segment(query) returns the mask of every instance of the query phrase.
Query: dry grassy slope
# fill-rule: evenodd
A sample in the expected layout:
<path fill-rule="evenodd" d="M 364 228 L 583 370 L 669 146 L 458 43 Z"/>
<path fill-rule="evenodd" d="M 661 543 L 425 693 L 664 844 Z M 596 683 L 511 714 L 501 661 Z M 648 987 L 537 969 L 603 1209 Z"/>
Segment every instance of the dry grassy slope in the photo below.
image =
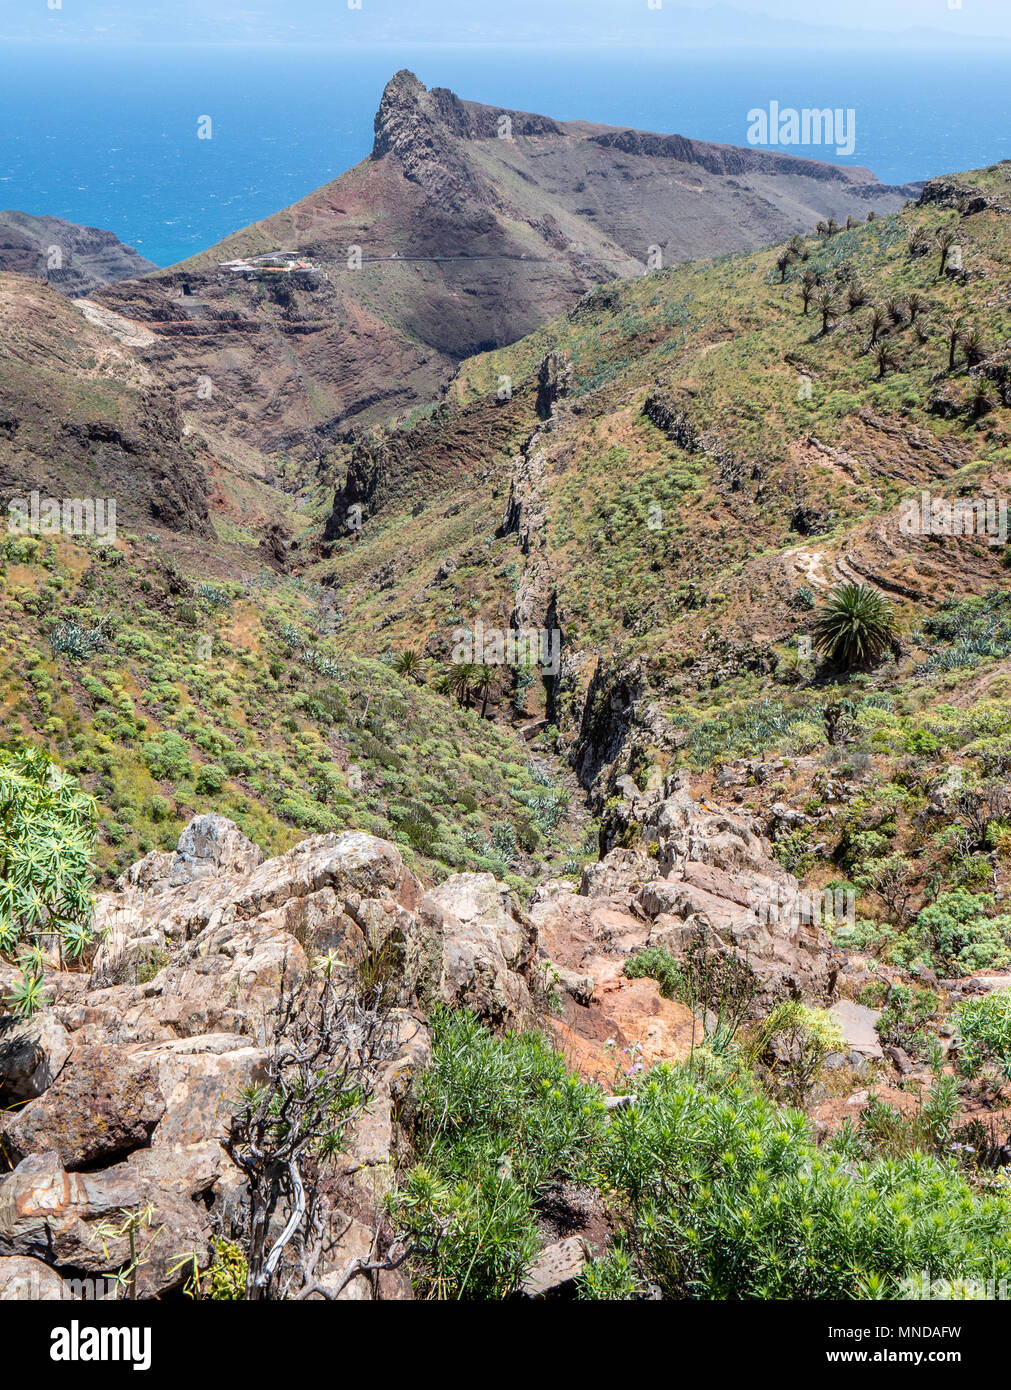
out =
<path fill-rule="evenodd" d="M 1011 429 L 1002 364 L 1011 327 L 1008 293 L 1011 217 L 1001 209 L 1011 178 L 1006 165 L 934 185 L 919 205 L 828 239 L 807 241 L 808 258 L 778 283 L 777 249 L 686 266 L 604 287 L 523 342 L 464 363 L 451 391 L 459 430 L 468 432 L 482 412 L 507 410 L 517 423 L 507 449 L 489 451 L 484 469 L 437 491 L 431 508 L 392 502 L 354 544 L 343 543 L 318 572 L 339 588 L 359 641 L 445 651 L 445 629 L 453 615 L 492 622 L 527 589 L 546 606 L 554 592 L 569 654 L 584 679 L 598 651 L 645 655 L 659 669 L 676 669 L 733 649 L 766 649 L 803 629 L 797 591 L 824 592 L 842 579 L 864 577 L 892 596 L 907 624 L 945 599 L 976 593 L 1003 581 L 1002 549 L 969 539 L 904 537 L 897 525 L 899 499 L 924 486 L 938 495 L 1008 493 Z M 575 389 L 527 453 L 538 465 L 528 508 L 544 517 L 525 556 L 513 537 L 495 538 L 515 474 L 516 441 L 538 429 L 530 378 L 549 350 L 569 355 L 575 365 Z M 423 425 L 410 432 L 400 495 L 453 454 L 452 428 L 444 420 L 436 441 Z M 883 379 L 869 347 L 871 309 L 919 293 L 927 307 L 882 331 L 895 356 Z M 942 325 L 956 314 L 982 330 L 988 359 L 970 371 L 961 350 L 950 374 Z M 816 309 L 803 316 L 797 278 L 807 268 L 817 269 L 841 305 L 824 334 Z M 938 232 L 955 232 L 965 274 L 939 278 Z M 650 395 L 686 421 L 680 444 L 642 412 Z M 493 402 L 502 376 L 527 384 L 506 407 Z M 846 299 L 847 275 L 865 286 L 869 303 L 850 312 Z M 920 228 L 931 242 L 928 256 L 911 256 L 908 240 Z"/>
<path fill-rule="evenodd" d="M 464 356 L 516 340 L 569 308 L 593 285 L 640 270 L 652 246 L 660 246 L 668 260 L 764 245 L 825 217 L 900 207 L 907 191 L 882 187 L 865 171 L 580 123 L 560 125 L 548 118 L 467 103 L 440 89 L 429 92 L 410 73 L 400 73 L 388 85 L 376 122 L 373 156 L 305 199 L 162 274 L 104 292 L 103 302 L 153 327 L 160 344 L 145 356 L 183 393 L 201 426 L 274 450 L 311 426 L 354 419 L 380 421 L 436 396 Z M 219 271 L 224 260 L 297 248 L 325 272 L 316 283 L 297 284 L 279 305 L 272 285 L 247 283 Z M 195 380 L 205 374 L 215 382 L 214 401 L 194 400 Z M 499 117 L 512 119 L 512 139 L 498 139 Z M 353 245 L 365 258 L 360 270 L 347 266 Z"/>
<path fill-rule="evenodd" d="M 180 418 L 171 394 L 116 335 L 87 321 L 81 310 L 51 289 L 23 276 L 0 275 L 0 501 L 35 490 L 58 497 L 116 498 L 119 522 L 209 534 L 204 463 L 198 452 L 185 447 Z"/>

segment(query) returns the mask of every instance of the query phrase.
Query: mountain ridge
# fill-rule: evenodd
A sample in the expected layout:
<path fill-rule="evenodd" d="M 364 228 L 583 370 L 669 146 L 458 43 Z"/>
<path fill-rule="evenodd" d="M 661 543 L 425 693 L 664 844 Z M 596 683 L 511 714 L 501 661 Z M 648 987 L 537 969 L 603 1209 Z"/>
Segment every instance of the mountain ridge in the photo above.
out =
<path fill-rule="evenodd" d="M 68 297 L 82 297 L 105 285 L 147 274 L 159 268 L 122 242 L 111 231 L 78 225 L 53 216 L 36 216 L 12 210 L 0 211 L 0 273 L 16 273 L 40 279 Z"/>
<path fill-rule="evenodd" d="M 375 422 L 438 397 L 465 356 L 519 339 L 605 280 L 641 272 L 652 256 L 670 261 L 754 248 L 808 227 L 820 218 L 896 209 L 918 186 L 890 188 L 863 171 L 785 156 L 572 122 L 465 101 L 445 89 L 428 90 L 411 72 L 403 69 L 389 81 L 376 116 L 373 154 L 332 183 L 177 266 L 102 291 L 101 302 L 166 339 L 158 355 L 177 389 L 203 375 L 217 383 L 221 411 L 209 402 L 200 411 L 205 427 L 238 433 L 245 443 L 270 448 L 320 427 Z M 283 281 L 255 267 L 238 274 L 227 264 L 284 251 L 303 257 L 311 270 Z M 249 423 L 236 419 L 240 399 Z"/>

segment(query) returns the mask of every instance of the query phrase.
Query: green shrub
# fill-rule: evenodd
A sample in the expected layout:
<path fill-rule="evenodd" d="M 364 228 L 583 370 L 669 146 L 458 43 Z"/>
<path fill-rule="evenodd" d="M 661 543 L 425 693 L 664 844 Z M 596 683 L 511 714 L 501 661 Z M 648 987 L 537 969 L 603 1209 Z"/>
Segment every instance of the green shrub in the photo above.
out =
<path fill-rule="evenodd" d="M 197 776 L 196 787 L 198 793 L 215 794 L 221 791 L 227 776 L 226 769 L 216 764 L 206 764 L 200 768 Z"/>
<path fill-rule="evenodd" d="M 164 731 L 142 744 L 142 756 L 152 775 L 155 779 L 176 782 L 192 778 L 195 770 L 189 755 L 189 745 L 179 734 L 169 731 Z"/>
<path fill-rule="evenodd" d="M 916 1153 L 899 1160 L 855 1162 L 838 1153 L 817 1149 L 800 1114 L 780 1109 L 743 1083 L 731 1086 L 709 1082 L 684 1067 L 653 1068 L 635 1086 L 635 1104 L 614 1114 L 603 1154 L 605 1179 L 630 1202 L 634 1241 L 644 1275 L 669 1298 L 846 1299 L 902 1297 L 904 1281 L 927 1269 L 934 1278 L 999 1279 L 1011 1273 L 1011 1198 L 975 1196 L 953 1163 Z"/>
<path fill-rule="evenodd" d="M 924 943 L 954 976 L 968 975 L 981 968 L 998 968 L 1011 962 L 1011 915 L 987 918 L 985 910 L 993 905 L 993 897 L 958 889 L 938 895 L 937 901 L 918 913 L 913 932 L 914 941 Z"/>
<path fill-rule="evenodd" d="M 765 1020 L 754 1045 L 754 1052 L 757 1057 L 772 1050 L 776 1057 L 774 1076 L 783 1076 L 787 1093 L 796 1104 L 802 1105 L 820 1073 L 828 1053 L 844 1051 L 843 1035 L 833 1016 L 825 1010 L 810 1007 L 798 1000 L 791 999 L 778 1003 Z"/>
<path fill-rule="evenodd" d="M 915 1058 L 926 1059 L 936 1038 L 930 1025 L 937 1018 L 938 996 L 933 990 L 897 984 L 893 986 L 876 1026 L 882 1043 L 898 1045 Z"/>
<path fill-rule="evenodd" d="M 975 1076 L 987 1065 L 994 1064 L 1006 1079 L 1011 1081 L 1011 991 L 1000 990 L 980 998 L 968 1000 L 959 1005 L 957 1015 L 959 1034 L 959 1066 L 965 1075 Z"/>
<path fill-rule="evenodd" d="M 433 1017 L 434 1051 L 432 1066 L 418 1085 L 415 1145 L 419 1160 L 391 1201 L 395 1224 L 426 1251 L 415 1259 L 414 1274 L 418 1291 L 439 1298 L 502 1298 L 515 1290 L 540 1244 L 535 1203 L 553 1181 L 590 1178 L 603 1131 L 601 1092 L 570 1074 L 559 1054 L 536 1032 L 495 1038 L 468 1013 L 439 1011 Z"/>
<path fill-rule="evenodd" d="M 681 967 L 675 957 L 664 948 L 654 946 L 641 949 L 629 957 L 624 966 L 623 973 L 628 979 L 649 978 L 655 980 L 658 984 L 663 998 L 676 999 L 682 996 L 684 985 Z"/>

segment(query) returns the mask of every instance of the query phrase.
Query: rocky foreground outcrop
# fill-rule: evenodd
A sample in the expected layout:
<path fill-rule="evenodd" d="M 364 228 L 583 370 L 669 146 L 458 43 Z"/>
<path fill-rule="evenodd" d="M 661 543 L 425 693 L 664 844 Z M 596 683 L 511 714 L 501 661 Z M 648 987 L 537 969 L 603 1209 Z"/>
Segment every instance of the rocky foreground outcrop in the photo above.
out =
<path fill-rule="evenodd" d="M 263 1078 L 281 980 L 299 978 L 322 956 L 351 963 L 369 949 L 396 961 L 390 1049 L 370 1103 L 355 1125 L 327 1193 L 330 1236 L 319 1275 L 331 1280 L 371 1248 L 381 1220 L 377 1209 L 405 1143 L 398 1121 L 414 1077 L 431 1056 L 428 1016 L 437 1004 L 468 1008 L 497 1029 L 547 1018 L 546 995 L 559 993 L 563 1009 L 550 1023 L 575 1066 L 607 1083 L 617 1068 L 684 1055 L 692 1037 L 692 1017 L 684 1006 L 661 997 L 653 981 L 625 979 L 621 971 L 630 951 L 661 942 L 676 953 L 684 931 L 702 922 L 716 949 L 746 952 L 765 996 L 832 993 L 831 954 L 818 926 L 805 923 L 791 935 L 759 921 L 746 905 L 757 884 L 792 884 L 768 856 L 768 847 L 737 818 L 707 811 L 676 786 L 647 809 L 659 839 L 657 851 L 615 850 L 585 873 L 579 894 L 560 884 L 540 889 L 529 913 L 490 874 L 457 874 L 430 890 L 406 867 L 397 846 L 360 832 L 316 836 L 269 862 L 233 823 L 216 816 L 197 817 L 184 832 L 174 853 L 154 852 L 133 866 L 96 905 L 95 924 L 101 940 L 89 974 L 48 971 L 45 1012 L 28 1021 L 0 1018 L 0 1154 L 10 1171 L 0 1178 L 0 1297 L 58 1297 L 61 1277 L 97 1278 L 119 1268 L 129 1256 L 123 1215 L 145 1213 L 145 1258 L 137 1274 L 140 1296 L 154 1297 L 181 1284 L 193 1261 L 208 1262 L 213 1237 L 237 1238 L 244 1230 L 245 1178 L 223 1145 L 239 1093 Z M 410 1297 L 410 1285 L 400 1270 L 351 1280 L 341 1298 Z"/>

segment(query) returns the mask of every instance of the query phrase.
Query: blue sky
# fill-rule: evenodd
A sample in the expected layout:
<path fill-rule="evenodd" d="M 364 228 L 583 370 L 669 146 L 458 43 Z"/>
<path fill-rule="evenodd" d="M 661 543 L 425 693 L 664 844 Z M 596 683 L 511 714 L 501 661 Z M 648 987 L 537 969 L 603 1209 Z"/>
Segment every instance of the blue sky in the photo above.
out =
<path fill-rule="evenodd" d="M 157 42 L 182 41 L 355 42 L 619 42 L 647 44 L 708 41 L 782 44 L 817 40 L 834 41 L 908 31 L 933 32 L 939 42 L 947 35 L 956 41 L 987 35 L 1011 39 L 1011 5 L 1008 0 L 818 0 L 736 0 L 732 7 L 709 0 L 503 0 L 360 0 L 361 9 L 349 10 L 347 0 L 1 0 L 0 36 Z"/>

